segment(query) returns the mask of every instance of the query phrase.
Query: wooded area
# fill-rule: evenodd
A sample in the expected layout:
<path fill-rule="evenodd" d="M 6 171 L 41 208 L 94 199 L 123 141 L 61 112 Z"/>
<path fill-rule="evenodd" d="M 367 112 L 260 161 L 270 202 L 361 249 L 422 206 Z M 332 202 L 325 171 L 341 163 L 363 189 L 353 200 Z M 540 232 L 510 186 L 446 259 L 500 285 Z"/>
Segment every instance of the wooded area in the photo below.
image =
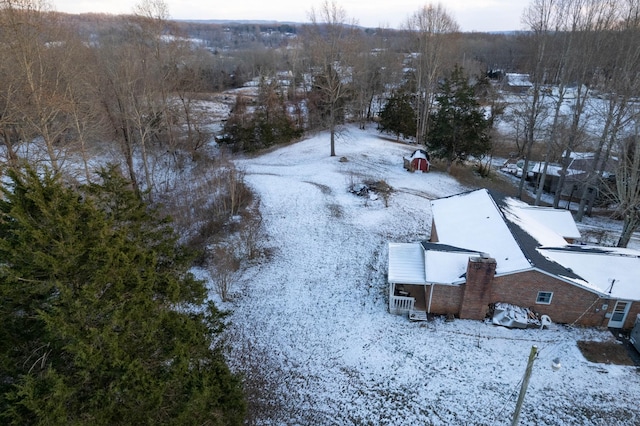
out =
<path fill-rule="evenodd" d="M 363 125 L 375 119 L 393 94 L 410 96 L 415 116 L 415 143 L 427 145 L 429 116 L 434 112 L 439 83 L 458 65 L 472 81 L 492 75 L 491 95 L 477 100 L 494 115 L 506 101 L 500 94 L 506 73 L 526 73 L 532 85 L 502 119 L 513 124 L 514 133 L 493 135 L 494 143 L 513 144 L 524 161 L 560 162 L 566 168 L 571 151 L 594 152 L 596 166 L 610 156 L 629 151 L 635 136 L 638 53 L 638 2 L 634 0 L 532 0 L 523 17 L 530 31 L 505 34 L 460 33 L 453 17 L 440 5 L 424 5 L 408 18 L 403 30 L 360 28 L 338 3 L 326 1 L 310 11 L 311 23 L 298 25 L 240 24 L 215 24 L 171 20 L 162 2 L 142 2 L 131 16 L 61 14 L 49 10 L 43 1 L 2 1 L 1 29 L 2 77 L 0 132 L 4 146 L 3 162 L 11 167 L 21 160 L 47 161 L 53 170 L 71 173 L 66 165 L 80 157 L 82 179 L 92 180 L 91 160 L 103 150 L 116 145 L 123 171 L 152 200 L 158 190 L 158 165 L 167 163 L 178 170 L 197 157 L 215 136 L 237 149 L 254 150 L 298 138 L 304 132 L 329 129 L 331 137 L 330 155 L 335 155 L 335 137 L 341 123 L 352 121 Z M 222 133 L 212 126 L 204 101 L 227 89 L 239 87 L 250 80 L 260 82 L 261 99 L 238 99 L 226 129 Z M 578 221 L 589 206 L 589 191 L 603 179 L 602 170 L 594 169 L 581 189 Z M 637 200 L 619 201 L 621 217 L 629 217 Z M 597 111 L 588 107 L 593 99 L 605 100 Z M 631 196 L 613 191 L 614 200 Z M 561 191 L 557 191 L 554 203 L 557 207 Z"/>

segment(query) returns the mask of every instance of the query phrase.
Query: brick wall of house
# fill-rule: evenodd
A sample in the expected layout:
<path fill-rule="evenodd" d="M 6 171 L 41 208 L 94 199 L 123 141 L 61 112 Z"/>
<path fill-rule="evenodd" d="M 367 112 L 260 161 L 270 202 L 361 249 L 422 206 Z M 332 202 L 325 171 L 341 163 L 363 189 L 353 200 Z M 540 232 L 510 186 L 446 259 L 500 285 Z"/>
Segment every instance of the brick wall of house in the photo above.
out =
<path fill-rule="evenodd" d="M 515 274 L 495 277 L 492 288 L 491 302 L 505 302 L 528 308 L 541 315 L 546 313 L 554 322 L 563 323 L 572 323 L 578 319 L 578 324 L 586 326 L 606 326 L 608 321 L 605 317 L 606 311 L 602 310 L 602 304 L 609 304 L 607 310 L 611 311 L 615 303 L 604 299 L 600 299 L 596 294 L 537 271 L 528 271 Z M 554 292 L 550 304 L 544 304 L 536 303 L 538 291 Z"/>
<path fill-rule="evenodd" d="M 430 313 L 438 315 L 446 315 L 450 314 L 455 315 L 459 315 L 460 307 L 462 299 L 463 291 L 464 286 L 459 285 L 455 286 L 451 285 L 434 285 L 431 302 Z M 430 287 L 427 287 L 427 299 L 429 296 Z"/>
<path fill-rule="evenodd" d="M 596 294 L 569 283 L 535 270 L 495 277 L 496 261 L 490 258 L 470 257 L 467 269 L 467 283 L 460 285 L 434 285 L 430 309 L 428 309 L 430 286 L 404 285 L 416 299 L 416 309 L 427 310 L 432 314 L 441 315 L 453 314 L 461 318 L 482 320 L 486 317 L 490 303 L 503 302 L 528 308 L 539 315 L 548 315 L 554 322 L 607 328 L 609 320 L 607 314 L 613 311 L 616 300 L 601 298 Z M 640 311 L 640 301 L 632 303 L 623 328 L 631 330 Z M 539 291 L 554 293 L 550 304 L 536 303 Z M 602 305 L 607 305 L 605 310 Z"/>
<path fill-rule="evenodd" d="M 470 257 L 467 268 L 466 281 L 463 291 L 463 298 L 460 306 L 460 310 L 459 314 L 460 318 L 473 319 L 477 319 L 481 320 L 485 318 L 493 295 L 492 289 L 496 267 L 496 263 L 495 259 L 486 257 Z"/>

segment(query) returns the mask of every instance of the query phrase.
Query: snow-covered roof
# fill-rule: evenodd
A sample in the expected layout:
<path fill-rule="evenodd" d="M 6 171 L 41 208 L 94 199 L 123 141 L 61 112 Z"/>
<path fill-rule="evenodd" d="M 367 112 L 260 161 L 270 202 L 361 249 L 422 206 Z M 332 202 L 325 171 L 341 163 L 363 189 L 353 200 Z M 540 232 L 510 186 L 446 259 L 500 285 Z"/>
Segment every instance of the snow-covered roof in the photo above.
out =
<path fill-rule="evenodd" d="M 470 257 L 479 255 L 479 253 L 464 251 L 444 251 L 430 250 L 425 253 L 426 280 L 428 283 L 445 284 L 455 284 L 462 283 L 467 279 L 465 278 L 468 262 Z"/>
<path fill-rule="evenodd" d="M 640 300 L 640 282 L 638 273 L 640 269 L 640 252 L 634 250 L 581 245 L 568 245 L 562 237 L 571 238 L 579 238 L 580 234 L 570 212 L 566 210 L 530 206 L 512 198 L 506 198 L 502 209 L 506 218 L 531 237 L 532 244 L 525 241 L 520 241 L 522 245 L 533 245 L 533 247 L 524 247 L 535 266 L 571 281 L 578 285 L 615 298 Z M 616 282 L 610 294 L 611 282 Z"/>
<path fill-rule="evenodd" d="M 594 159 L 595 157 L 595 153 L 591 152 L 576 152 L 573 151 L 569 152 L 569 157 L 572 159 L 584 159 L 582 160 L 589 159 Z M 566 155 L 566 151 L 565 150 L 562 154 L 562 158 Z"/>
<path fill-rule="evenodd" d="M 509 86 L 528 87 L 532 87 L 533 85 L 530 80 L 529 74 L 506 73 L 507 82 Z"/>
<path fill-rule="evenodd" d="M 570 212 L 566 210 L 532 206 L 510 197 L 496 197 L 483 189 L 450 197 L 432 201 L 432 211 L 440 243 L 486 253 L 497 260 L 496 274 L 503 274 L 533 268 L 538 268 L 580 286 L 614 298 L 640 300 L 640 252 L 635 250 L 589 246 L 569 245 L 564 238 L 580 238 L 580 233 Z M 427 282 L 448 283 L 460 282 L 470 254 L 459 250 L 438 250 L 434 244 L 423 245 L 428 252 L 426 256 Z"/>
<path fill-rule="evenodd" d="M 571 239 L 579 239 L 581 235 L 577 227 L 570 211 L 563 209 L 558 209 L 546 207 L 531 206 L 521 201 L 511 198 L 506 201 L 510 208 L 504 215 L 513 220 L 519 220 L 522 224 L 523 228 L 531 233 L 537 230 L 539 233 L 537 240 L 544 244 L 550 244 L 544 240 L 553 238 L 557 241 L 556 235 Z M 558 240 L 557 244 L 563 245 L 562 241 Z M 509 213 L 513 214 L 513 218 L 509 217 Z"/>
<path fill-rule="evenodd" d="M 425 273 L 425 253 L 420 243 L 390 243 L 388 249 L 389 262 L 388 281 L 392 283 L 417 284 L 426 284 Z"/>
<path fill-rule="evenodd" d="M 431 201 L 432 212 L 438 236 L 440 242 L 472 251 L 486 253 L 497 261 L 496 274 L 503 274 L 531 268 L 531 265 L 511 233 L 502 214 L 486 189 L 474 191 Z"/>
<path fill-rule="evenodd" d="M 596 158 L 596 154 L 592 152 L 570 152 L 569 154 L 571 161 L 569 168 L 575 170 L 589 171 L 594 169 L 604 171 L 608 174 L 614 172 L 616 168 L 617 158 L 614 156 L 609 156 L 606 158 L 600 158 L 597 164 L 595 164 Z M 566 152 L 563 152 L 562 157 L 565 157 Z"/>
<path fill-rule="evenodd" d="M 563 248 L 549 248 L 543 247 L 539 248 L 540 253 L 552 260 L 570 269 L 586 281 L 576 280 L 577 284 L 590 288 L 604 295 L 608 295 L 613 298 L 620 299 L 640 300 L 640 252 L 628 249 L 591 246 L 570 246 Z"/>
<path fill-rule="evenodd" d="M 428 159 L 428 155 L 426 151 L 422 150 L 415 150 L 410 157 L 411 160 L 419 158 L 422 159 Z"/>
<path fill-rule="evenodd" d="M 549 163 L 548 162 L 546 170 L 546 176 L 561 176 L 563 167 L 560 165 Z M 545 164 L 544 162 L 534 162 L 532 165 L 530 162 L 530 172 L 539 173 L 543 173 Z M 585 172 L 582 170 L 568 168 L 565 174 L 569 176 L 582 174 Z"/>

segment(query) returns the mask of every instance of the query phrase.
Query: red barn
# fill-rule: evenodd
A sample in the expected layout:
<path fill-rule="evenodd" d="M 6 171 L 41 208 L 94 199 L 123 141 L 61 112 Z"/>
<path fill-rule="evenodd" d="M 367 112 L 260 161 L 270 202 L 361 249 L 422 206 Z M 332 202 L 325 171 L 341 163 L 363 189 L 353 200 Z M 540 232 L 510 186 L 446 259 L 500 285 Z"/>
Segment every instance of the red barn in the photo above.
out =
<path fill-rule="evenodd" d="M 429 156 L 427 152 L 423 150 L 415 150 L 409 158 L 411 170 L 414 171 L 418 170 L 424 172 L 428 172 L 430 164 L 429 161 Z"/>

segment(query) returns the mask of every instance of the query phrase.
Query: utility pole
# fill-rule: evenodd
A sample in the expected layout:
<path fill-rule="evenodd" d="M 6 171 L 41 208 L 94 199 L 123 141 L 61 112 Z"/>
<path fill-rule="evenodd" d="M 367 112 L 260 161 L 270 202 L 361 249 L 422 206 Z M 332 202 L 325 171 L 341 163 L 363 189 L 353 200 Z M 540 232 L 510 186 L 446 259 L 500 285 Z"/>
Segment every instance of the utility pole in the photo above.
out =
<path fill-rule="evenodd" d="M 512 422 L 512 426 L 517 426 L 519 423 L 521 407 L 525 396 L 531 374 L 533 365 L 537 352 L 537 345 L 532 346 L 523 380 L 518 398 Z"/>

